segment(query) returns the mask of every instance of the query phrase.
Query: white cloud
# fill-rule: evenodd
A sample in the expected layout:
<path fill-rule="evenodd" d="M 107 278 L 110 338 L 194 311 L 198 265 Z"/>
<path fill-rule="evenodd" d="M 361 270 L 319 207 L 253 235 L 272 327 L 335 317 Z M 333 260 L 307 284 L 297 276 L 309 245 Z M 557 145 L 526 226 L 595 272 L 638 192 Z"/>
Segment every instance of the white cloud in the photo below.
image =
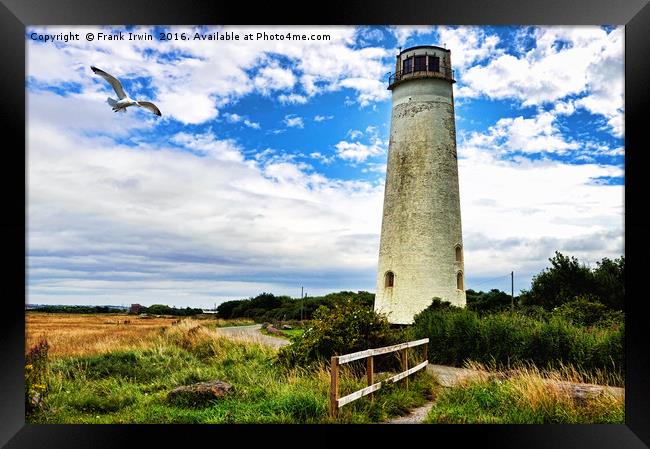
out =
<path fill-rule="evenodd" d="M 503 149 L 508 150 L 512 144 L 506 140 L 495 142 L 496 129 L 504 129 L 497 125 L 484 135 L 475 134 L 468 140 L 459 144 L 459 177 L 465 256 L 465 268 L 468 276 L 494 276 L 516 270 L 524 289 L 532 275 L 539 273 L 556 250 L 588 260 L 599 260 L 603 257 L 619 257 L 623 252 L 623 203 L 624 187 L 620 185 L 606 185 L 593 181 L 600 177 L 623 177 L 623 170 L 618 167 L 595 164 L 571 164 L 545 159 L 533 161 L 526 159 L 511 161 L 500 160 L 499 155 Z"/>
<path fill-rule="evenodd" d="M 306 104 L 308 100 L 309 99 L 305 96 L 296 94 L 290 94 L 288 95 L 284 94 L 280 94 L 282 95 L 278 96 L 278 100 L 283 104 Z"/>
<path fill-rule="evenodd" d="M 382 79 L 389 68 L 383 63 L 388 51 L 378 47 L 356 48 L 357 27 L 256 27 L 252 30 L 248 27 L 229 26 L 225 27 L 172 27 L 170 31 L 192 35 L 198 31 L 206 33 L 227 31 L 236 33 L 265 32 L 269 34 L 290 31 L 297 34 L 328 33 L 332 39 L 324 45 L 319 41 L 253 41 L 219 42 L 219 46 L 212 41 L 116 41 L 70 42 L 63 46 L 37 44 L 27 39 L 27 64 L 30 75 L 39 82 L 48 84 L 66 82 L 79 83 L 84 93 L 91 91 L 109 93 L 111 89 L 104 81 L 93 75 L 88 66 L 93 64 L 118 76 L 124 83 L 127 90 L 136 85 L 129 80 L 135 76 L 148 78 L 155 94 L 151 99 L 161 108 L 164 117 L 171 117 L 185 124 L 200 124 L 218 117 L 219 109 L 253 93 L 268 94 L 283 90 L 278 100 L 287 104 L 304 104 L 312 96 L 345 88 L 355 90 L 354 99 L 363 106 L 389 98 Z M 110 32 L 112 28 L 92 27 L 35 27 L 35 31 L 52 34 L 73 30 L 80 33 L 103 31 Z M 290 67 L 281 67 L 277 60 L 278 56 L 289 61 Z M 151 27 L 137 27 L 134 32 L 154 32 Z M 252 67 L 259 68 L 254 74 L 250 74 Z"/>
<path fill-rule="evenodd" d="M 359 130 L 349 130 L 347 134 L 351 139 L 357 139 L 363 135 L 363 132 Z"/>
<path fill-rule="evenodd" d="M 602 27 L 585 27 L 547 27 L 535 29 L 536 46 L 521 56 L 503 54 L 492 59 L 487 64 L 473 66 L 461 73 L 462 84 L 457 91 L 458 96 L 472 97 L 483 95 L 493 99 L 516 98 L 525 106 L 539 105 L 564 99 L 571 94 L 581 96 L 573 102 L 573 106 L 585 108 L 590 112 L 604 116 L 613 135 L 622 137 L 623 97 L 623 28 L 619 27 L 608 33 Z"/>
<path fill-rule="evenodd" d="M 289 114 L 284 117 L 284 122 L 287 127 L 295 127 L 302 128 L 304 127 L 304 123 L 303 118 L 294 114 Z"/>
<path fill-rule="evenodd" d="M 207 132 L 203 134 L 191 134 L 184 132 L 179 132 L 171 138 L 172 142 L 216 159 L 231 161 L 243 161 L 243 156 L 240 149 L 233 140 L 217 140 L 212 132 Z"/>
<path fill-rule="evenodd" d="M 541 112 L 536 116 L 528 118 L 520 117 L 499 119 L 495 125 L 489 128 L 487 134 L 474 133 L 470 139 L 467 145 L 490 145 L 494 151 L 518 151 L 526 153 L 537 153 L 541 152 L 560 153 L 580 148 L 579 143 L 567 141 L 556 125 L 556 116 L 550 112 Z"/>
<path fill-rule="evenodd" d="M 321 115 L 317 115 L 313 117 L 315 122 L 320 122 L 333 119 L 335 117 L 332 115 L 325 116 Z"/>
<path fill-rule="evenodd" d="M 362 172 L 366 172 L 364 173 L 371 172 L 376 173 L 385 174 L 387 169 L 387 164 L 383 163 L 368 163 L 365 168 L 362 169 Z"/>
<path fill-rule="evenodd" d="M 271 91 L 291 89 L 296 83 L 296 78 L 292 71 L 273 65 L 262 68 L 253 82 L 256 88 L 263 94 L 268 95 Z"/>
<path fill-rule="evenodd" d="M 198 301 L 243 297 L 265 291 L 288 293 L 296 284 L 285 273 L 307 279 L 342 270 L 353 276 L 374 271 L 381 212 L 381 188 L 365 182 L 332 180 L 312 171 L 307 164 L 274 159 L 254 161 L 241 159 L 241 149 L 231 140 L 217 140 L 211 132 L 195 135 L 176 133 L 171 142 L 192 152 L 161 145 L 144 143 L 136 147 L 121 146 L 104 138 L 93 138 L 35 120 L 37 108 L 31 108 L 28 135 L 28 236 L 29 260 L 30 270 L 29 301 L 60 300 L 119 303 L 155 301 L 178 305 L 194 304 Z M 354 288 L 355 282 L 343 280 L 342 287 Z M 44 271 L 55 267 L 59 272 Z"/>
<path fill-rule="evenodd" d="M 431 26 L 412 26 L 394 26 L 390 27 L 390 31 L 392 32 L 396 39 L 398 45 L 403 47 L 410 38 L 414 36 L 421 35 L 429 34 L 433 32 L 434 28 Z"/>
<path fill-rule="evenodd" d="M 229 123 L 241 123 L 248 127 L 255 129 L 260 129 L 261 127 L 259 123 L 253 122 L 247 118 L 243 116 L 233 113 L 225 113 L 224 116 Z"/>
<path fill-rule="evenodd" d="M 370 157 L 382 154 L 384 150 L 377 144 L 371 144 L 369 145 L 358 142 L 354 142 L 340 141 L 335 145 L 336 149 L 336 154 L 342 159 L 354 162 L 363 162 Z"/>
<path fill-rule="evenodd" d="M 451 55 L 452 65 L 454 69 L 462 70 L 471 64 L 489 58 L 501 55 L 504 51 L 496 47 L 500 41 L 499 37 L 495 35 L 489 35 L 479 27 L 467 26 L 458 27 L 444 26 L 440 26 L 436 28 L 439 41 L 436 45 L 443 46 L 451 51 Z"/>
<path fill-rule="evenodd" d="M 326 165 L 330 165 L 333 161 L 334 163 L 335 157 L 333 156 L 326 156 L 319 152 L 313 152 L 309 154 L 309 157 L 318 160 L 323 164 Z"/>
<path fill-rule="evenodd" d="M 259 123 L 250 121 L 251 120 L 245 119 L 244 121 L 244 125 L 254 129 L 260 129 L 261 127 L 261 125 Z"/>
<path fill-rule="evenodd" d="M 231 123 L 237 123 L 242 121 L 243 119 L 243 117 L 237 114 L 233 113 L 225 113 L 224 116 L 230 124 Z"/>

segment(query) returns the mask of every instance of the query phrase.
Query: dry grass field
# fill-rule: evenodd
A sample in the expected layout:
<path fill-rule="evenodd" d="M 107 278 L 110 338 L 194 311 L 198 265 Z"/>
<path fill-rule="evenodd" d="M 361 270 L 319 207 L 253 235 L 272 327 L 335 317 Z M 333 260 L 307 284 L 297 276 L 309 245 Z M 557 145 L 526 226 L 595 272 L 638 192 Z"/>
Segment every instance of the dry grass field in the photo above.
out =
<path fill-rule="evenodd" d="M 217 328 L 227 326 L 237 326 L 255 324 L 252 320 L 245 319 L 225 320 L 210 316 L 192 317 L 145 317 L 123 314 L 78 314 L 30 312 L 26 313 L 26 330 L 25 353 L 44 335 L 50 345 L 49 356 L 54 357 L 89 355 L 100 354 L 118 350 L 143 349 L 151 346 L 164 329 L 173 326 L 179 322 L 189 320 L 193 323 L 209 328 Z"/>
<path fill-rule="evenodd" d="M 172 317 L 158 318 L 154 317 L 146 318 L 123 314 L 64 314 L 29 312 L 26 316 L 26 351 L 37 342 L 41 336 L 45 336 L 50 346 L 50 357 L 99 354 L 122 349 L 134 349 L 143 348 L 150 345 L 162 328 L 169 327 L 178 319 Z"/>

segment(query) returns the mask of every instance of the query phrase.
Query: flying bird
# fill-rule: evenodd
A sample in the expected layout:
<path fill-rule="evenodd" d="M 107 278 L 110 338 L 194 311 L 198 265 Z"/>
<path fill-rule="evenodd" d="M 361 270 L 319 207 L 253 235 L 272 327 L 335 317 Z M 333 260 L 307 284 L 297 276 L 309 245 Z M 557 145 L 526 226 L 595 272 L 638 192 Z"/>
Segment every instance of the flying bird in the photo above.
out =
<path fill-rule="evenodd" d="M 155 104 L 145 101 L 137 101 L 132 99 L 127 95 L 118 79 L 106 72 L 96 67 L 91 66 L 92 71 L 106 80 L 111 85 L 118 96 L 119 100 L 108 97 L 107 102 L 112 108 L 114 112 L 126 112 L 126 108 L 130 106 L 137 106 L 144 107 L 158 116 L 161 116 L 161 112 Z"/>

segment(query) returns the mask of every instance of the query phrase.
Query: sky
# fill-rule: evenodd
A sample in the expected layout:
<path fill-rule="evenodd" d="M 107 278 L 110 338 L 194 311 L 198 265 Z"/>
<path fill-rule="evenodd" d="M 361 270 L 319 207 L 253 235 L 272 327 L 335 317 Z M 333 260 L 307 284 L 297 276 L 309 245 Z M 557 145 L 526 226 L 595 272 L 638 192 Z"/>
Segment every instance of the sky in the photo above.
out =
<path fill-rule="evenodd" d="M 311 296 L 343 290 L 375 292 L 392 97 L 386 83 L 399 49 L 417 45 L 439 45 L 450 50 L 455 76 L 454 92 L 466 288 L 510 290 L 510 271 L 514 271 L 514 292 L 530 288 L 531 278 L 545 268 L 556 250 L 594 268 L 603 257 L 619 258 L 624 252 L 624 28 L 611 26 L 545 27 L 438 26 L 332 27 L 56 27 L 28 27 L 26 32 L 27 148 L 27 302 L 33 304 L 131 304 L 209 307 L 226 300 L 246 298 L 263 292 L 300 297 L 302 287 Z M 136 106 L 116 115 L 106 101 L 116 96 L 109 84 L 90 70 L 91 64 L 116 76 L 132 98 L 155 102 L 162 112 L 161 118 Z M 287 35 L 306 35 L 307 40 L 288 39 Z M 240 40 L 206 40 L 229 35 Z M 101 39 L 121 33 L 125 40 Z M 129 40 L 130 34 L 152 40 Z"/>

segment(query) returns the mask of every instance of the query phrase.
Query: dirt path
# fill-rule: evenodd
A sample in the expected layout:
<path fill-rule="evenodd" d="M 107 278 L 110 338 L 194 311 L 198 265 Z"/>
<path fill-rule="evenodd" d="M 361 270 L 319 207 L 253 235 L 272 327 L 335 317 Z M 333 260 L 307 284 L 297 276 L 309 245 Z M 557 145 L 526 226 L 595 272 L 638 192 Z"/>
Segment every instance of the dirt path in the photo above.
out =
<path fill-rule="evenodd" d="M 386 422 L 386 424 L 421 424 L 433 406 L 435 402 L 431 401 L 422 406 L 412 410 L 410 414 L 405 416 L 394 418 Z"/>
<path fill-rule="evenodd" d="M 234 339 L 259 343 L 279 348 L 290 343 L 287 339 L 265 335 L 261 333 L 261 324 L 254 324 L 256 325 L 244 326 L 238 326 L 217 328 L 216 332 Z"/>

